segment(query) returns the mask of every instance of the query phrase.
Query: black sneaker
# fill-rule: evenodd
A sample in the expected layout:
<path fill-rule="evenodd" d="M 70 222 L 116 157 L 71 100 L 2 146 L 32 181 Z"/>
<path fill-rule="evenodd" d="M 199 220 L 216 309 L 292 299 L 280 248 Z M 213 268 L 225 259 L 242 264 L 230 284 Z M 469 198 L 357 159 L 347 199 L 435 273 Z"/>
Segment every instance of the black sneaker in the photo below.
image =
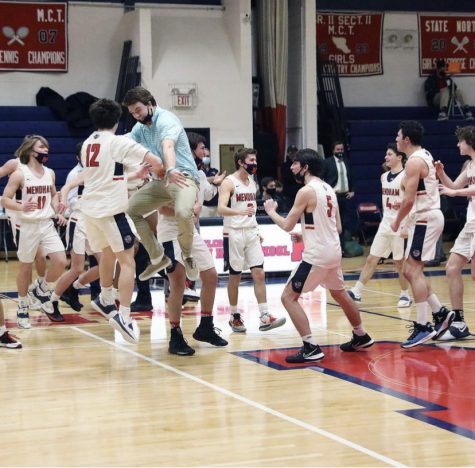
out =
<path fill-rule="evenodd" d="M 171 329 L 171 335 L 169 343 L 169 353 L 178 355 L 183 356 L 190 356 L 194 354 L 195 350 L 188 345 L 186 340 L 183 335 L 181 328 L 177 327 Z"/>
<path fill-rule="evenodd" d="M 315 362 L 323 359 L 324 355 L 319 345 L 313 345 L 304 341 L 304 345 L 300 348 L 299 352 L 293 355 L 286 356 L 285 360 L 288 363 L 294 363 Z"/>
<path fill-rule="evenodd" d="M 340 347 L 341 351 L 350 352 L 357 351 L 358 349 L 370 347 L 374 344 L 374 340 L 367 334 L 363 335 L 364 336 L 359 336 L 352 332 L 352 337 L 351 341 L 341 344 Z"/>
<path fill-rule="evenodd" d="M 79 302 L 79 290 L 75 288 L 72 285 L 61 295 L 60 299 L 67 304 L 74 310 L 78 312 L 82 309 L 83 305 Z"/>
<path fill-rule="evenodd" d="M 17 349 L 22 348 L 22 345 L 18 338 L 15 335 L 11 334 L 7 331 L 6 330 L 4 334 L 0 336 L 0 347 L 2 347 L 12 349 Z"/>
<path fill-rule="evenodd" d="M 205 342 L 209 343 L 215 346 L 222 347 L 228 345 L 228 342 L 219 335 L 220 329 L 215 327 L 211 323 L 211 327 L 206 327 L 201 325 L 197 327 L 197 328 L 193 334 L 193 338 L 198 341 Z"/>
<path fill-rule="evenodd" d="M 65 320 L 64 316 L 61 313 L 59 309 L 58 301 L 52 301 L 53 312 L 52 313 L 48 312 L 45 312 L 45 313 L 49 319 L 53 322 L 64 322 Z"/>
<path fill-rule="evenodd" d="M 446 307 L 442 306 L 438 312 L 432 314 L 433 316 L 434 329 L 436 333 L 433 339 L 437 339 L 444 334 L 445 331 L 449 328 L 455 317 L 455 312 L 446 308 Z"/>
<path fill-rule="evenodd" d="M 117 312 L 117 308 L 116 308 L 115 304 L 105 305 L 103 305 L 100 299 L 101 295 L 99 294 L 91 303 L 92 308 L 108 319 L 113 318 Z"/>
<path fill-rule="evenodd" d="M 153 306 L 151 302 L 143 302 L 133 301 L 130 306 L 131 312 L 149 312 L 153 310 Z"/>

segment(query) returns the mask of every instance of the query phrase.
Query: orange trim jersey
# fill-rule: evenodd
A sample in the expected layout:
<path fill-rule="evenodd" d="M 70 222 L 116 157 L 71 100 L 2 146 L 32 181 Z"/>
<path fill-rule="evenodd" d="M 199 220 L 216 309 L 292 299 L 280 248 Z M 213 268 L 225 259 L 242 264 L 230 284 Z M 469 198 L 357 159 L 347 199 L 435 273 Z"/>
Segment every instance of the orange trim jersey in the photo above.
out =
<path fill-rule="evenodd" d="M 256 200 L 257 196 L 257 187 L 252 177 L 249 174 L 248 179 L 249 183 L 246 185 L 239 179 L 233 175 L 230 175 L 225 178 L 232 182 L 234 187 L 233 192 L 230 197 L 228 206 L 232 209 L 237 210 L 242 210 L 251 206 L 256 210 L 257 206 Z M 248 216 L 236 215 L 234 216 L 227 216 L 223 217 L 223 224 L 224 228 L 242 229 L 244 228 L 257 227 L 258 224 L 255 216 Z"/>
<path fill-rule="evenodd" d="M 304 213 L 301 218 L 302 231 L 304 246 L 304 250 L 302 256 L 302 260 L 315 266 L 333 268 L 340 265 L 342 256 L 339 235 L 337 230 L 336 213 L 338 206 L 336 194 L 329 184 L 318 179 L 313 179 L 306 185 L 315 191 L 317 201 L 316 206 L 314 211 L 310 213 Z"/>
<path fill-rule="evenodd" d="M 19 193 L 20 197 L 17 196 L 17 201 L 33 201 L 37 203 L 37 208 L 33 211 L 29 212 L 17 211 L 14 214 L 14 219 L 20 221 L 36 221 L 50 219 L 56 214 L 51 205 L 51 192 L 53 184 L 53 173 L 51 169 L 43 166 L 43 175 L 40 177 L 33 173 L 27 165 L 19 164 L 18 167 L 22 172 L 24 177 L 24 185 Z"/>
<path fill-rule="evenodd" d="M 111 216 L 127 211 L 128 205 L 127 175 L 123 166 L 133 166 L 141 163 L 149 150 L 125 136 L 117 136 L 109 131 L 99 131 L 94 133 L 82 144 L 81 159 L 84 169 L 84 189 L 81 201 L 81 211 L 90 217 L 97 218 Z"/>

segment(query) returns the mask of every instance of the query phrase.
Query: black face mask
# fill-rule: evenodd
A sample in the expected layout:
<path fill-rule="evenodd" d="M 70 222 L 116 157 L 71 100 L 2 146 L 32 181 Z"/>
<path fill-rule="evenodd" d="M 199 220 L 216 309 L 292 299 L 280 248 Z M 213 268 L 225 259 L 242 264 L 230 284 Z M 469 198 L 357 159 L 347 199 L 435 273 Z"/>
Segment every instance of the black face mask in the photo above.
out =
<path fill-rule="evenodd" d="M 274 195 L 275 197 L 276 192 L 276 188 L 267 188 L 266 191 L 269 195 L 273 197 Z"/>
<path fill-rule="evenodd" d="M 296 182 L 300 184 L 304 184 L 305 178 L 305 174 L 301 174 L 301 171 L 297 172 L 299 173 L 294 174 L 294 178 Z"/>
<path fill-rule="evenodd" d="M 141 120 L 138 121 L 141 123 L 147 125 L 150 123 L 151 123 L 153 115 L 153 108 L 151 107 L 147 107 L 148 111 L 147 116 Z"/>
<path fill-rule="evenodd" d="M 336 157 L 339 159 L 343 159 L 344 155 L 344 152 L 335 152 L 334 155 Z"/>
<path fill-rule="evenodd" d="M 35 151 L 36 155 L 34 156 L 38 163 L 43 164 L 47 162 L 48 160 L 48 153 L 40 153 Z"/>
<path fill-rule="evenodd" d="M 253 175 L 257 172 L 257 164 L 252 164 L 246 163 L 248 164 L 245 164 L 244 168 L 248 174 Z"/>

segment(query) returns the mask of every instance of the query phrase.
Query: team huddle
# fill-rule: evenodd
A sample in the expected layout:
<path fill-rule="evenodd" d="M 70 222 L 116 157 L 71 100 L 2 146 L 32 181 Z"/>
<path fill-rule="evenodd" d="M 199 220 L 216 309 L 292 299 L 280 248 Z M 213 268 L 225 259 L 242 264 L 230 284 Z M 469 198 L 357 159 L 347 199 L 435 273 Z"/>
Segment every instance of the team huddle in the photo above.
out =
<path fill-rule="evenodd" d="M 137 122 L 128 135 L 115 135 L 122 111 L 119 103 L 106 99 L 97 100 L 90 108 L 90 115 L 96 130 L 77 148 L 78 164 L 59 193 L 55 190 L 55 173 L 45 166 L 49 150 L 48 142 L 41 135 L 26 136 L 5 170 L 10 176 L 2 198 L 16 239 L 19 264 L 17 324 L 19 328 L 30 328 L 29 309 L 37 306 L 54 322 L 64 321 L 58 302 L 69 291 L 69 304 L 79 311 L 78 290 L 99 278 L 101 291 L 90 303 L 128 343 L 139 343 L 140 329 L 130 312 L 135 280 L 144 282 L 159 274 L 167 277 L 169 284 L 167 307 L 170 326 L 169 353 L 186 356 L 196 353 L 188 343 L 181 328 L 181 314 L 186 281 L 202 280 L 200 323 L 192 335 L 195 340 L 222 347 L 228 343 L 214 326 L 213 311 L 218 277 L 212 256 L 199 231 L 198 217 L 204 201 L 218 194 L 218 214 L 223 216 L 224 261 L 228 273 L 229 325 L 234 333 L 246 332 L 244 321 L 238 309 L 238 294 L 242 271 L 250 269 L 260 316 L 259 330 L 264 332 L 284 325 L 287 319 L 273 315 L 268 311 L 263 254 L 256 216 L 256 187 L 257 152 L 247 147 L 234 154 L 235 173 L 215 176 L 210 182 L 198 168 L 192 150 L 199 146 L 200 140 L 190 142 L 178 118 L 170 112 L 159 107 L 148 90 L 138 87 L 127 91 L 123 102 Z M 420 146 L 423 129 L 417 122 L 402 122 L 396 139 L 397 147 L 387 148 L 386 161 L 389 171 L 382 176 L 384 217 L 359 282 L 347 293 L 341 266 L 342 254 L 340 242 L 341 223 L 336 195 L 333 189 L 321 179 L 322 162 L 317 153 L 309 148 L 298 151 L 290 168 L 297 182 L 303 184 L 287 216 L 278 215 L 276 202 L 271 199 L 264 203 L 265 212 L 279 227 L 304 244 L 302 261 L 291 274 L 282 294 L 282 303 L 301 337 L 303 345 L 297 353 L 286 357 L 288 363 L 297 363 L 320 360 L 325 356 L 312 334 L 307 316 L 298 300 L 301 294 L 320 285 L 328 289 L 343 310 L 352 328 L 352 339 L 339 347 L 348 353 L 371 346 L 374 341 L 364 328 L 356 302 L 361 301 L 361 290 L 371 276 L 379 258 L 392 254 L 400 274 L 401 290 L 398 307 L 408 307 L 411 303 L 407 282 L 411 285 L 417 316 L 413 331 L 402 347 L 408 348 L 452 332 L 456 323 L 464 323 L 461 300 L 451 296 L 453 311 L 443 307 L 423 275 L 423 261 L 432 259 L 444 222 L 440 207 L 438 176 L 444 184 L 443 194 L 475 196 L 475 173 L 471 163 L 454 183 L 446 175 L 440 162 L 435 164 L 430 154 Z M 470 201 L 466 225 L 452 251 L 459 271 L 474 254 L 475 209 Z M 18 348 L 22 343 L 4 327 L 4 312 L 0 305 L 0 342 L 3 347 Z M 140 242 L 150 261 L 140 274 L 136 273 L 134 254 Z M 66 226 L 66 242 L 71 260 L 71 267 L 65 272 L 67 261 L 64 245 L 53 222 Z M 474 142 L 461 132 L 458 136 L 466 154 L 475 155 Z M 84 271 L 85 255 L 96 257 L 98 264 Z M 427 321 L 428 308 L 432 311 L 434 325 Z M 32 283 L 33 262 L 39 278 Z M 404 254 L 403 239 L 406 235 L 407 247 Z M 293 231 L 300 221 L 301 231 Z M 454 273 L 453 283 L 460 285 Z"/>

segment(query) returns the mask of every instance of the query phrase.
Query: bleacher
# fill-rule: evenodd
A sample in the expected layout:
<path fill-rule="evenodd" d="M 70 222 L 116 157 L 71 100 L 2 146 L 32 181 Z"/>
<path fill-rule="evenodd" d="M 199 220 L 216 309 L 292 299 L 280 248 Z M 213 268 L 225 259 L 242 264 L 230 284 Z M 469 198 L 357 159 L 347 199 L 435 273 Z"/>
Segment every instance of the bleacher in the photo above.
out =
<path fill-rule="evenodd" d="M 48 140 L 50 147 L 49 157 L 47 165 L 56 172 L 56 184 L 59 189 L 64 184 L 69 170 L 77 164 L 74 153 L 76 144 L 86 138 L 90 133 L 91 129 L 71 129 L 66 122 L 58 120 L 47 107 L 25 106 L 21 107 L 7 106 L 0 106 L 0 166 L 13 157 L 15 151 L 20 145 L 25 135 L 32 134 L 38 134 L 43 136 Z M 7 178 L 2 178 L 0 182 L 0 194 L 7 183 Z"/>
<path fill-rule="evenodd" d="M 382 108 L 356 107 L 346 109 L 346 116 L 350 133 L 350 155 L 352 175 L 354 180 L 355 204 L 370 201 L 381 205 L 381 196 L 380 175 L 382 171 L 381 166 L 384 160 L 387 143 L 394 142 L 398 129 L 398 125 L 401 120 L 419 120 L 425 129 L 423 146 L 431 152 L 435 160 L 439 159 L 443 162 L 446 172 L 453 180 L 457 177 L 466 158 L 460 156 L 455 135 L 456 127 L 472 124 L 464 120 L 436 121 L 437 115 L 433 110 L 426 107 L 389 107 Z M 454 208 L 458 216 L 465 218 L 467 202 L 463 197 L 456 197 L 452 199 Z"/>

